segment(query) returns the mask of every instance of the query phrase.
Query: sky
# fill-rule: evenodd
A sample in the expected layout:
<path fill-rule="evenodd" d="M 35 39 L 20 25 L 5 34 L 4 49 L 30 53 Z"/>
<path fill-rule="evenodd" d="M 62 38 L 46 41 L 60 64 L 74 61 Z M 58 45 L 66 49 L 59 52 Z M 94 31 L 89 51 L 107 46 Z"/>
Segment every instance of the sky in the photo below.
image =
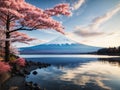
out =
<path fill-rule="evenodd" d="M 62 23 L 65 28 L 65 36 L 79 43 L 85 44 L 93 46 L 104 47 L 115 47 L 120 46 L 120 0 L 24 0 L 27 2 L 40 8 L 44 9 L 53 7 L 57 4 L 62 3 L 70 3 L 70 5 L 72 9 L 72 16 L 68 17 L 65 16 L 53 17 L 55 20 L 62 22 Z M 29 31 L 24 31 L 24 33 L 26 33 L 30 36 L 38 39 L 37 43 L 35 40 L 31 45 L 33 45 L 38 44 L 50 41 L 62 35 L 54 30 L 50 30 L 48 29 L 46 30 L 39 30 L 28 32 Z M 19 46 L 23 45 L 21 44 L 17 45 Z"/>

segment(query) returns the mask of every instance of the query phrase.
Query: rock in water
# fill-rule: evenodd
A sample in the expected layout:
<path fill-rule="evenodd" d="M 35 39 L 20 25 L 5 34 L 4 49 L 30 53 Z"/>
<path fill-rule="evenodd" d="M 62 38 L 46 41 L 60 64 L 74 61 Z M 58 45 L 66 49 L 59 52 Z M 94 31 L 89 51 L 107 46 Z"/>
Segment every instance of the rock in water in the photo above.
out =
<path fill-rule="evenodd" d="M 35 71 L 32 71 L 34 72 L 31 74 L 35 75 L 39 72 Z"/>

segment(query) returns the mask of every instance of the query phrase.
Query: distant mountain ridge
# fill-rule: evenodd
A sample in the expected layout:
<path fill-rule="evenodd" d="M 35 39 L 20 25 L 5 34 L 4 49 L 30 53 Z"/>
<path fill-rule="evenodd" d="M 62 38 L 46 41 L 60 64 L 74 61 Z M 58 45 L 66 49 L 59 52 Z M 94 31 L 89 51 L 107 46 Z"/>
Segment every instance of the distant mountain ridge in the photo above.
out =
<path fill-rule="evenodd" d="M 66 36 L 61 36 L 63 37 L 59 37 L 53 40 L 52 40 L 49 42 L 42 44 L 30 47 L 22 48 L 20 50 L 21 54 L 71 54 L 86 53 L 95 52 L 99 49 L 101 48 L 99 47 L 95 47 L 87 45 L 81 44 L 78 43 L 65 37 Z"/>

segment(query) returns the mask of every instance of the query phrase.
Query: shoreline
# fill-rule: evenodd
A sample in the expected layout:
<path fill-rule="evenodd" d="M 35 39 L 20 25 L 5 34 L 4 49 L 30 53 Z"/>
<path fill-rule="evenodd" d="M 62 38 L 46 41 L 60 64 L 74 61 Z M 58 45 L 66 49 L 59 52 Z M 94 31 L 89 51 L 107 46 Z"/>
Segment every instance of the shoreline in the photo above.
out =
<path fill-rule="evenodd" d="M 19 69 L 19 71 L 11 72 L 10 74 L 10 78 L 5 81 L 5 82 L 1 84 L 0 90 L 44 90 L 42 89 L 36 85 L 34 85 L 30 82 L 26 82 L 25 80 L 26 76 L 30 74 L 31 71 L 37 69 L 38 68 L 42 69 L 40 68 L 45 68 L 50 66 L 50 64 L 38 62 L 28 61 L 26 59 L 26 66 Z M 37 88 L 39 89 L 36 89 Z"/>

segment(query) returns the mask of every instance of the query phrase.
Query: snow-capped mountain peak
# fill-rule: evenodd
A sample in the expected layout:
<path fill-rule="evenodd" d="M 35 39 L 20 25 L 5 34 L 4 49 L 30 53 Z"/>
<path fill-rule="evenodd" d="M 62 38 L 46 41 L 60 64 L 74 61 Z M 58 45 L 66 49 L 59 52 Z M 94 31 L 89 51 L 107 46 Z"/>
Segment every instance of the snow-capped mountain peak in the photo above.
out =
<path fill-rule="evenodd" d="M 60 45 L 67 44 L 71 45 L 72 44 L 76 44 L 76 42 L 67 38 L 68 37 L 62 36 L 57 37 L 56 39 L 49 41 L 51 42 L 46 43 L 47 45 L 52 44 L 59 44 Z"/>
<path fill-rule="evenodd" d="M 77 54 L 80 53 L 78 54 L 83 53 L 94 52 L 98 50 L 99 49 L 100 49 L 99 47 L 95 47 L 82 44 L 76 42 L 71 40 L 71 39 L 66 38 L 68 37 L 62 36 L 60 37 L 59 37 L 47 43 L 42 44 L 35 46 L 21 49 L 21 53 L 26 54 L 74 54 L 72 53 L 76 54 L 75 53 Z"/>

